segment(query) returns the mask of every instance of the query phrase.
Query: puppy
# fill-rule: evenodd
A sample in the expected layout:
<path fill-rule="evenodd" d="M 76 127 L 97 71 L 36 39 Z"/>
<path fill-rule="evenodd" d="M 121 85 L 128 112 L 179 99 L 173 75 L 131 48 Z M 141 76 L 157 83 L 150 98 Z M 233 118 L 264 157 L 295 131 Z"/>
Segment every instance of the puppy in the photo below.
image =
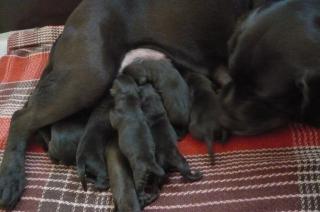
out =
<path fill-rule="evenodd" d="M 109 137 L 107 144 L 105 154 L 110 182 L 111 191 L 114 199 L 115 206 L 116 212 L 137 212 L 141 211 L 140 206 L 133 179 L 133 177 L 129 162 L 120 151 L 116 134 L 110 139 Z"/>
<path fill-rule="evenodd" d="M 152 133 L 152 135 L 156 145 L 156 153 L 157 161 L 163 169 L 167 172 L 171 170 L 179 171 L 184 178 L 191 181 L 196 181 L 201 179 L 202 175 L 199 171 L 191 172 L 190 168 L 187 162 L 183 156 L 182 156 L 177 148 L 176 143 L 178 139 L 174 129 L 171 124 L 167 116 L 165 108 L 163 106 L 161 98 L 152 86 L 151 84 L 147 84 L 140 87 L 140 95 L 142 102 L 142 109 L 146 117 L 147 121 Z M 162 179 L 159 179 L 158 182 L 162 182 Z"/>
<path fill-rule="evenodd" d="M 86 182 L 87 178 L 94 183 L 94 187 L 98 190 L 103 191 L 109 189 L 109 183 L 108 174 L 106 169 L 105 152 L 107 141 L 115 132 L 111 125 L 110 120 L 109 113 L 114 106 L 114 102 L 109 92 L 107 92 L 104 96 L 93 108 L 91 113 L 87 124 L 78 146 L 76 154 L 76 159 L 78 170 L 78 174 L 81 182 L 83 186 L 84 190 L 87 190 L 87 184 Z"/>
<path fill-rule="evenodd" d="M 39 134 L 42 138 L 46 144 L 48 149 L 48 154 L 51 160 L 56 163 L 60 163 L 66 165 L 76 165 L 76 153 L 78 145 L 83 134 L 89 117 L 89 113 L 87 111 L 83 111 L 57 122 L 52 125 L 47 127 L 44 129 L 39 130 Z"/>
<path fill-rule="evenodd" d="M 319 96 L 320 68 L 319 56 L 320 48 L 320 2 L 316 0 L 291 0 L 270 4 L 252 12 L 239 26 L 229 42 L 229 49 L 230 53 L 229 66 L 232 81 L 221 90 L 222 111 L 219 118 L 222 125 L 236 134 L 245 135 L 252 135 L 262 133 L 286 125 L 292 121 L 296 121 L 306 123 L 316 127 L 320 127 L 320 116 L 318 111 L 320 106 Z"/>
<path fill-rule="evenodd" d="M 153 138 L 143 112 L 141 109 L 141 104 L 138 87 L 134 80 L 129 75 L 122 74 L 115 80 L 111 90 L 111 94 L 114 98 L 115 106 L 110 113 L 110 120 L 113 128 L 117 130 L 119 138 L 119 146 L 121 151 L 129 161 L 133 174 L 135 185 L 140 201 L 144 202 L 144 199 L 146 195 L 144 190 L 149 178 L 153 175 L 161 177 L 165 174 L 163 170 L 156 161 L 155 152 L 155 146 Z"/>
<path fill-rule="evenodd" d="M 128 53 L 125 58 L 122 65 L 122 72 L 127 74 L 134 78 L 140 85 L 147 83 L 151 83 L 157 90 L 161 96 L 169 118 L 172 124 L 179 127 L 187 126 L 189 120 L 190 110 L 190 100 L 188 87 L 186 83 L 179 73 L 177 69 L 175 69 L 170 60 L 162 53 L 149 49 L 137 49 L 139 50 L 134 50 Z"/>
<path fill-rule="evenodd" d="M 214 140 L 219 139 L 224 143 L 227 139 L 227 132 L 221 128 L 218 120 L 220 111 L 220 105 L 218 102 L 218 97 L 217 93 L 213 89 L 213 85 L 209 78 L 202 74 L 190 72 L 184 75 L 190 88 L 192 95 L 192 107 L 189 126 L 189 131 L 193 137 L 197 139 L 206 143 L 208 149 L 208 153 L 213 163 L 214 157 L 212 149 L 212 144 Z"/>

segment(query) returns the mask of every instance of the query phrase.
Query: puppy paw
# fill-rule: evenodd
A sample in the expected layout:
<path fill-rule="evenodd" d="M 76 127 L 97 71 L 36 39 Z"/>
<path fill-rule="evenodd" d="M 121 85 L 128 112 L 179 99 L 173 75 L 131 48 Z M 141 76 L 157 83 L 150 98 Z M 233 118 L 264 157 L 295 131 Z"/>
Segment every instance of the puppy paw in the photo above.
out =
<path fill-rule="evenodd" d="M 25 177 L 24 168 L 24 164 L 20 164 L 16 162 L 9 162 L 12 164 L 2 164 L 2 166 L 0 172 L 0 208 L 9 209 L 13 209 L 14 207 L 17 203 L 21 196 L 24 189 L 26 179 Z M 15 160 L 15 157 L 11 159 Z"/>
<path fill-rule="evenodd" d="M 84 190 L 87 190 L 87 179 L 94 184 L 95 189 L 99 190 L 100 191 L 107 190 L 109 187 L 109 183 L 103 154 L 101 155 L 98 153 L 101 151 L 94 151 L 92 152 L 88 151 L 84 151 L 82 152 L 77 154 L 77 168 L 79 177 Z"/>
<path fill-rule="evenodd" d="M 136 168 L 133 168 L 133 173 L 135 185 L 138 192 L 142 192 L 145 190 L 146 186 L 150 179 L 154 178 L 152 177 L 157 177 L 162 178 L 165 174 L 164 170 L 157 164 L 150 165 L 142 164 L 142 162 L 140 162 Z"/>
<path fill-rule="evenodd" d="M 140 192 L 138 195 L 138 197 L 141 209 L 142 209 L 147 206 L 149 205 L 156 200 L 159 196 L 159 192 L 153 193 Z"/>
<path fill-rule="evenodd" d="M 191 182 L 193 182 L 198 181 L 202 179 L 203 175 L 200 171 L 196 170 L 194 171 L 188 171 L 184 173 L 182 173 L 180 174 L 184 177 L 183 178 Z"/>

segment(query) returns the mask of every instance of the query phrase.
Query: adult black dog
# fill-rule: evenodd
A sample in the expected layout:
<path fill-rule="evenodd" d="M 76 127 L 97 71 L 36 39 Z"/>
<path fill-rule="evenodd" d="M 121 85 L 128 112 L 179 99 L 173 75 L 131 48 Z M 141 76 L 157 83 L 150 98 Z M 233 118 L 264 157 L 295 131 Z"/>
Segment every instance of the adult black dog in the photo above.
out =
<path fill-rule="evenodd" d="M 126 52 L 133 48 L 145 46 L 162 51 L 172 59 L 180 67 L 208 74 L 209 70 L 214 70 L 217 65 L 227 62 L 227 41 L 233 31 L 234 27 L 239 16 L 251 9 L 255 0 L 203 0 L 199 1 L 187 0 L 83 0 L 68 19 L 63 33 L 57 44 L 45 71 L 46 75 L 39 82 L 26 107 L 14 114 L 12 120 L 8 140 L 0 170 L 0 206 L 4 208 L 11 208 L 16 204 L 23 190 L 25 183 L 25 173 L 24 166 L 27 141 L 31 134 L 40 128 L 53 123 L 95 103 L 100 98 L 110 86 L 118 71 L 122 58 Z M 84 154 L 89 154 L 85 150 Z"/>
<path fill-rule="evenodd" d="M 238 28 L 230 42 L 230 50 L 231 54 L 229 63 L 232 82 L 225 87 L 222 92 L 222 97 L 224 112 L 220 118 L 223 125 L 237 134 L 257 134 L 286 124 L 291 121 L 300 121 L 320 128 L 320 115 L 319 111 L 320 105 L 320 44 L 320 0 L 293 0 L 279 2 L 254 11 Z"/>

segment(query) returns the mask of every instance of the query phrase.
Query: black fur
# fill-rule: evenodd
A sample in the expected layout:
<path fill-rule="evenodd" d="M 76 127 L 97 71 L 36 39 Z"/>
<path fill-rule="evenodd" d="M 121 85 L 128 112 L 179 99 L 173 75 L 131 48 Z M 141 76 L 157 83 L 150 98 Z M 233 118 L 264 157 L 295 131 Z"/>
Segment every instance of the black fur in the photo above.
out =
<path fill-rule="evenodd" d="M 246 1 L 243 2 L 244 7 L 239 7 L 243 1 L 225 0 L 204 0 L 200 2 L 192 0 L 163 0 L 159 1 L 141 0 L 83 0 L 67 20 L 64 30 L 52 53 L 44 75 L 39 82 L 26 107 L 14 113 L 11 123 L 9 135 L 0 170 L 0 206 L 5 209 L 14 207 L 21 195 L 25 185 L 25 153 L 27 142 L 31 135 L 41 128 L 54 123 L 83 109 L 93 106 L 105 93 L 111 86 L 120 66 L 121 60 L 127 51 L 136 48 L 146 46 L 150 48 L 159 50 L 167 55 L 174 63 L 186 68 L 200 72 L 207 73 L 222 63 L 227 64 L 227 41 L 232 33 L 239 16 L 247 12 L 250 8 Z"/>
<path fill-rule="evenodd" d="M 119 145 L 121 151 L 129 161 L 133 174 L 135 185 L 140 201 L 144 202 L 144 198 L 146 197 L 145 188 L 148 182 L 149 178 L 155 176 L 161 177 L 165 174 L 163 170 L 156 161 L 155 152 L 155 146 L 153 138 L 146 120 L 141 108 L 141 103 L 138 92 L 139 92 L 138 87 L 134 80 L 129 75 L 122 74 L 115 80 L 111 90 L 111 93 L 114 98 L 115 104 L 114 108 L 110 113 L 110 120 L 113 127 L 118 131 Z"/>
<path fill-rule="evenodd" d="M 76 153 L 78 145 L 83 134 L 90 114 L 88 111 L 83 111 L 78 113 L 60 121 L 44 128 L 44 129 L 39 130 L 39 135 L 41 135 L 47 146 L 49 156 L 52 161 L 56 163 L 60 163 L 66 165 L 76 165 Z"/>
<path fill-rule="evenodd" d="M 116 212 L 137 212 L 141 211 L 140 206 L 133 179 L 133 177 L 129 162 L 128 161 L 121 152 L 118 145 L 118 138 L 115 134 L 113 137 L 108 139 L 108 143 L 106 149 L 105 156 L 106 154 L 106 159 L 110 181 L 110 185 L 112 194 L 114 199 L 115 206 Z"/>
<path fill-rule="evenodd" d="M 150 83 L 140 87 L 140 94 L 142 102 L 142 109 L 146 117 L 148 124 L 150 127 L 152 134 L 154 140 L 156 145 L 156 153 L 157 161 L 167 172 L 171 170 L 179 171 L 184 178 L 191 181 L 196 181 L 202 179 L 202 174 L 198 171 L 191 171 L 189 166 L 186 160 L 180 153 L 176 145 L 178 139 L 174 129 L 171 124 L 167 116 L 167 114 L 162 102 L 161 98 Z M 158 181 L 162 181 L 161 179 Z"/>
<path fill-rule="evenodd" d="M 157 90 L 160 94 L 170 120 L 173 125 L 183 127 L 187 126 L 189 119 L 191 105 L 190 104 L 190 99 L 189 90 L 188 86 L 177 70 L 173 66 L 170 60 L 168 59 L 153 60 L 151 59 L 137 58 L 137 60 L 133 62 L 128 66 L 124 68 L 123 72 L 129 75 L 135 79 L 140 85 L 147 83 L 151 83 Z"/>
<path fill-rule="evenodd" d="M 212 149 L 212 141 L 219 139 L 223 142 L 225 142 L 228 136 L 226 131 L 222 129 L 220 125 L 218 120 L 219 114 L 221 110 L 217 93 L 213 89 L 213 85 L 209 78 L 204 75 L 198 73 L 194 73 L 190 72 L 185 75 L 185 77 L 192 93 L 192 107 L 191 114 L 190 118 L 189 131 L 193 137 L 199 140 L 204 141 L 207 145 L 209 155 L 214 162 L 214 157 Z"/>
<path fill-rule="evenodd" d="M 91 114 L 82 137 L 78 146 L 77 150 L 76 157 L 78 172 L 81 182 L 86 191 L 87 186 L 86 181 L 86 177 L 89 177 L 94 184 L 96 189 L 101 190 L 106 190 L 109 186 L 109 182 L 107 172 L 105 168 L 105 151 L 107 140 L 110 137 L 114 134 L 114 130 L 111 125 L 109 118 L 109 113 L 113 107 L 113 100 L 108 92 L 104 97 L 94 108 Z"/>
<path fill-rule="evenodd" d="M 221 97 L 223 112 L 219 118 L 222 125 L 237 134 L 256 134 L 271 130 L 278 127 L 283 126 L 292 121 L 298 121 L 310 124 L 316 127 L 320 127 L 320 116 L 318 110 L 320 106 L 319 84 L 320 80 L 320 62 L 319 58 L 320 46 L 320 0 L 286 0 L 263 7 L 253 12 L 237 29 L 229 44 L 230 52 L 229 69 L 233 81 L 223 88 Z"/>

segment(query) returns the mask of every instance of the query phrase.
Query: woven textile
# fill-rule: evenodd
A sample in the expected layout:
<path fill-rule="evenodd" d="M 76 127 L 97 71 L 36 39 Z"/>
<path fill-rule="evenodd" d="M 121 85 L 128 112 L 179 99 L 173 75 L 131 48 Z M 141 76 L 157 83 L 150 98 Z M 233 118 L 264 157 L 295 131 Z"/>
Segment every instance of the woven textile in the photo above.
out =
<path fill-rule="evenodd" d="M 205 176 L 201 181 L 193 183 L 187 183 L 177 174 L 171 174 L 168 184 L 164 186 L 159 199 L 144 210 L 149 211 L 179 211 L 183 212 L 240 211 L 320 211 L 320 130 L 299 124 L 293 124 L 288 127 L 263 135 L 252 137 L 233 137 L 227 145 L 215 144 L 216 164 L 212 166 L 206 154 L 206 147 L 200 142 L 193 140 L 189 135 L 179 144 L 179 148 L 186 156 L 192 168 L 202 170 Z M 113 211 L 111 192 L 94 192 L 90 186 L 87 192 L 83 191 L 76 174 L 75 168 L 52 164 L 40 146 L 33 145 L 28 151 L 26 163 L 27 185 L 22 198 L 15 210 L 20 211 Z M 30 33 L 19 32 L 10 38 L 9 51 L 10 55 L 0 58 L 0 149 L 3 149 L 7 137 L 10 119 L 14 111 L 21 108 L 36 85 L 48 60 L 48 50 L 61 31 L 63 27 L 48 27 L 34 30 Z M 40 38 L 35 39 L 35 35 Z"/>

